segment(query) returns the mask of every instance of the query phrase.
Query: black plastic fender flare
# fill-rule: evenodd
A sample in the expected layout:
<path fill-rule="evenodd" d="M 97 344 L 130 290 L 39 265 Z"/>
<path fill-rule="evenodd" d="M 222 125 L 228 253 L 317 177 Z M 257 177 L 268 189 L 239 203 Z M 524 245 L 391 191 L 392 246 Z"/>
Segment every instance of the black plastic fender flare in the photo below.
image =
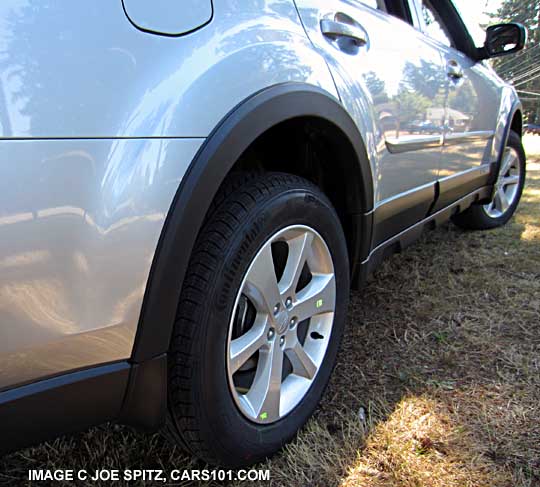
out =
<path fill-rule="evenodd" d="M 510 133 L 513 120 L 517 112 L 522 110 L 522 105 L 519 99 L 515 99 L 513 103 L 509 112 L 503 135 L 501 142 L 497 159 L 494 165 L 494 169 L 489 182 L 490 184 L 494 185 L 497 179 L 499 171 L 500 166 L 504 154 L 504 150 L 507 144 Z M 490 201 L 493 196 L 493 192 L 490 199 Z"/>
<path fill-rule="evenodd" d="M 142 363 L 167 352 L 171 336 L 181 289 L 192 249 L 211 202 L 229 171 L 251 143 L 267 130 L 279 123 L 293 118 L 310 116 L 324 119 L 335 125 L 347 136 L 355 152 L 360 171 L 362 191 L 352 196 L 355 213 L 366 213 L 373 209 L 373 186 L 371 170 L 362 138 L 354 121 L 337 99 L 327 92 L 317 87 L 302 83 L 291 82 L 272 86 L 254 94 L 234 108 L 216 127 L 195 156 L 180 184 L 165 222 L 154 257 L 144 297 L 131 359 L 131 363 Z M 371 236 L 366 234 L 365 238 L 370 240 Z"/>

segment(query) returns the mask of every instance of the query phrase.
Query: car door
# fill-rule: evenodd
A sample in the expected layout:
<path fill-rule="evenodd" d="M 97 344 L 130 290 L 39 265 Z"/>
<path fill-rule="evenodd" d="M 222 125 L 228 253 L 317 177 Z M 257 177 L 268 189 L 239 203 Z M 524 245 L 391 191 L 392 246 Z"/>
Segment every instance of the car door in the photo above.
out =
<path fill-rule="evenodd" d="M 374 246 L 425 217 L 433 201 L 442 146 L 442 131 L 446 85 L 446 76 L 441 54 L 412 23 L 417 21 L 405 2 L 385 2 L 374 0 L 296 0 L 301 19 L 312 42 L 325 57 L 334 77 L 342 101 L 363 134 L 372 166 L 375 191 Z M 436 114 L 435 119 L 428 119 L 430 115 Z"/>
<path fill-rule="evenodd" d="M 500 102 L 500 84 L 488 67 L 475 61 L 459 48 L 469 34 L 466 30 L 450 0 L 439 0 L 435 3 L 428 0 L 415 0 L 424 33 L 437 45 L 444 58 L 447 74 L 448 89 L 446 98 L 443 148 L 439 172 L 440 195 L 434 210 L 444 207 L 487 183 L 491 169 L 491 162 L 492 145 Z"/>

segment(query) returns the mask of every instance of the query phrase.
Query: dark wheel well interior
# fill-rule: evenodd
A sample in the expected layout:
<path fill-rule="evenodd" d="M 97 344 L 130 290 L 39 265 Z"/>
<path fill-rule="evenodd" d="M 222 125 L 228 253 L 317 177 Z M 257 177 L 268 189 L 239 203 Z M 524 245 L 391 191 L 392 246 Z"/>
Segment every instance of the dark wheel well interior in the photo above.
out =
<path fill-rule="evenodd" d="M 319 87 L 295 82 L 278 84 L 260 91 L 242 102 L 223 118 L 203 144 L 188 169 L 177 191 L 166 219 L 154 257 L 146 289 L 131 359 L 135 363 L 142 363 L 168 350 L 183 282 L 197 235 L 211 206 L 211 201 L 230 172 L 245 169 L 281 170 L 303 176 L 319 185 L 333 202 L 343 223 L 349 247 L 349 259 L 352 265 L 352 277 L 357 276 L 370 247 L 373 212 L 373 180 L 365 147 L 354 121 L 337 100 Z"/>
<path fill-rule="evenodd" d="M 297 175 L 305 178 L 316 184 L 327 196 L 335 207 L 343 227 L 347 241 L 351 263 L 352 264 L 360 250 L 362 230 L 359 226 L 359 219 L 354 217 L 362 213 L 361 199 L 362 185 L 362 177 L 353 146 L 344 133 L 336 126 L 326 120 L 313 117 L 298 117 L 278 124 L 268 130 L 255 140 L 242 155 L 231 171 L 252 170 L 279 171 Z"/>
<path fill-rule="evenodd" d="M 522 115 L 520 110 L 517 110 L 513 117 L 511 124 L 511 130 L 517 133 L 521 138 L 522 134 Z"/>

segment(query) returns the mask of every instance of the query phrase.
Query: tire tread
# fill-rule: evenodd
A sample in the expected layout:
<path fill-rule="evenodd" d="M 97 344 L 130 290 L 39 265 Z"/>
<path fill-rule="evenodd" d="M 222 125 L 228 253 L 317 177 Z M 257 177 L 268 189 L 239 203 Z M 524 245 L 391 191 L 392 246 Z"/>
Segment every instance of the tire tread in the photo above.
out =
<path fill-rule="evenodd" d="M 213 453 L 211 447 L 202 436 L 197 415 L 195 392 L 192 387 L 192 378 L 198 359 L 196 352 L 198 336 L 197 324 L 206 300 L 206 291 L 210 285 L 213 265 L 218 261 L 228 241 L 242 223 L 245 216 L 266 199 L 285 190 L 296 188 L 300 185 L 321 192 L 314 184 L 300 177 L 283 173 L 233 173 L 223 184 L 211 205 L 204 224 L 196 240 L 182 289 L 169 354 L 169 410 L 165 433 L 192 454 L 210 463 L 219 464 L 219 460 Z"/>
<path fill-rule="evenodd" d="M 452 221 L 460 227 L 469 230 L 485 230 L 499 227 L 507 223 L 513 215 L 519 203 L 525 179 L 525 154 L 519 134 L 510 130 L 508 144 L 517 150 L 522 162 L 522 179 L 519 184 L 521 185 L 518 196 L 513 204 L 513 208 L 511 208 L 505 213 L 498 218 L 491 218 L 485 211 L 482 204 L 474 204 L 463 212 L 453 217 Z"/>

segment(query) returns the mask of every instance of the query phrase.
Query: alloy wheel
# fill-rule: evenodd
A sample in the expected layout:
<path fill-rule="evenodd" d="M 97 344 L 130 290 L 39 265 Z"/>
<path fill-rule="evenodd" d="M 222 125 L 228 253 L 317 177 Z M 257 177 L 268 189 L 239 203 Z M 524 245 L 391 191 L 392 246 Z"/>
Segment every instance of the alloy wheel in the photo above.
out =
<path fill-rule="evenodd" d="M 492 218 L 498 218 L 505 214 L 515 201 L 518 196 L 518 192 L 521 173 L 519 157 L 518 152 L 512 147 L 507 147 L 504 152 L 497 180 L 494 189 L 494 197 L 491 203 L 484 205 L 484 209 L 488 216 Z"/>
<path fill-rule="evenodd" d="M 252 421 L 263 424 L 272 423 L 284 417 L 296 407 L 306 395 L 323 361 L 330 340 L 335 311 L 336 289 L 334 270 L 331 254 L 322 237 L 312 228 L 300 224 L 282 229 L 267 240 L 252 261 L 244 277 L 237 295 L 229 327 L 227 347 L 227 363 L 229 386 L 235 402 L 242 414 Z"/>

